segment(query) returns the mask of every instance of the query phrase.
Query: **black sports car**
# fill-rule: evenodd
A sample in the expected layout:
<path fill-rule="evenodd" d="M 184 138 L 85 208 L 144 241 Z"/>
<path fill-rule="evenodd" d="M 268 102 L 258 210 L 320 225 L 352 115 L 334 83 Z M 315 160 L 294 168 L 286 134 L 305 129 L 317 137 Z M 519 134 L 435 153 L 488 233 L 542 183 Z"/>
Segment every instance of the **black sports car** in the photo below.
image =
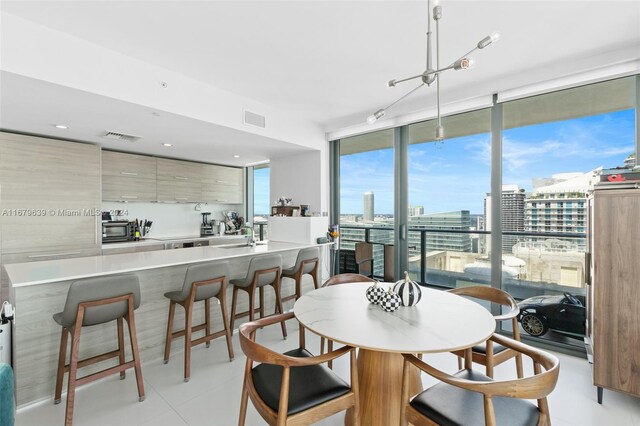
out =
<path fill-rule="evenodd" d="M 586 318 L 585 313 L 584 298 L 581 296 L 576 296 L 566 292 L 562 295 L 550 295 L 537 296 L 526 299 L 518 303 L 520 309 L 520 313 L 518 317 L 523 329 L 529 334 L 536 337 L 544 335 L 550 328 L 556 332 L 585 336 L 585 322 Z"/>

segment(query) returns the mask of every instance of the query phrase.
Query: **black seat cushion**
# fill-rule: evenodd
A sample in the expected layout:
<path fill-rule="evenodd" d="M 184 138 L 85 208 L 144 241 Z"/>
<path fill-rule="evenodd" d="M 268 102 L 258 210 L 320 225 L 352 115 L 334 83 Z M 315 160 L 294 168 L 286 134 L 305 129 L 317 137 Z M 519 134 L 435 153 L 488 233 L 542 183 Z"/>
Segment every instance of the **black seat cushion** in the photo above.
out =
<path fill-rule="evenodd" d="M 483 394 L 469 391 L 444 383 L 440 383 L 420 393 L 409 404 L 430 419 L 443 426 L 448 425 L 485 425 Z M 526 400 L 502 397 L 492 397 L 497 425 L 522 426 L 533 426 L 538 423 L 539 413 L 537 406 Z M 492 381 L 487 376 L 472 370 L 464 370 L 456 374 L 457 377 L 477 381 Z"/>
<path fill-rule="evenodd" d="M 486 343 L 482 343 L 478 345 L 477 345 L 472 348 L 473 352 L 481 353 L 486 355 Z M 508 348 L 504 346 L 496 343 L 493 343 L 493 353 L 496 354 L 504 351 Z"/>
<path fill-rule="evenodd" d="M 330 369 L 323 365 L 292 367 L 290 373 L 290 385 L 288 407 L 288 415 L 292 415 L 344 395 L 350 391 L 350 387 Z M 269 364 L 260 364 L 252 369 L 252 378 L 257 392 L 265 403 L 274 411 L 278 412 L 283 367 Z M 304 349 L 296 349 L 285 353 L 285 355 L 296 357 L 309 357 L 313 355 Z"/>

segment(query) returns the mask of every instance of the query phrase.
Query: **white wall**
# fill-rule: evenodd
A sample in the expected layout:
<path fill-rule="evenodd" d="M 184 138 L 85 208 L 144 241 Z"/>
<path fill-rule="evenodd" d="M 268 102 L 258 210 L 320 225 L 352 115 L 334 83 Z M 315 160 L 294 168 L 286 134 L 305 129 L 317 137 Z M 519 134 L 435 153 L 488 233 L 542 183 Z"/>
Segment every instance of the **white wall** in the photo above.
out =
<path fill-rule="evenodd" d="M 196 204 L 145 203 L 136 203 L 102 202 L 102 211 L 111 210 L 123 210 L 128 211 L 128 215 L 119 219 L 126 220 L 145 219 L 154 221 L 149 236 L 151 238 L 159 237 L 192 236 L 200 235 L 200 224 L 202 220 L 201 212 L 211 212 L 210 220 L 214 219 L 221 220 L 223 211 L 235 210 L 243 216 L 243 205 L 231 205 L 201 204 L 201 211 L 194 210 Z"/>
<path fill-rule="evenodd" d="M 328 211 L 327 198 L 327 187 L 326 181 L 328 174 L 328 161 L 327 149 L 272 159 L 270 163 L 270 188 L 271 206 L 281 196 L 291 197 L 293 205 L 308 204 L 311 212 L 321 215 Z"/>

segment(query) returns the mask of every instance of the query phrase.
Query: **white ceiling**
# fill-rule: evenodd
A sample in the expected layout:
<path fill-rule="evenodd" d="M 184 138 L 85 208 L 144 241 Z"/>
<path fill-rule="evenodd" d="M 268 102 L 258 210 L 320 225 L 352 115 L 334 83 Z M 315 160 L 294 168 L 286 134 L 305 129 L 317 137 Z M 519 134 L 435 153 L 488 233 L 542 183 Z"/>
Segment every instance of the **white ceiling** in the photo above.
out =
<path fill-rule="evenodd" d="M 385 81 L 423 72 L 425 59 L 426 1 L 54 1 L 5 1 L 0 2 L 0 10 L 80 38 L 90 42 L 283 110 L 294 111 L 321 124 L 328 130 L 362 122 L 371 112 L 391 102 L 412 87 L 413 83 L 388 90 Z M 603 58 L 612 63 L 640 57 L 640 1 L 531 1 L 527 0 L 481 1 L 442 0 L 444 14 L 441 24 L 441 60 L 448 63 L 467 51 L 480 39 L 495 30 L 501 30 L 501 41 L 476 54 L 476 69 L 444 74 L 442 78 L 442 99 L 447 102 L 488 94 L 608 65 Z M 389 114 L 400 114 L 434 105 L 435 90 L 423 89 Z M 145 120 L 144 126 L 156 126 L 154 122 Z M 196 143 L 190 155 L 202 148 Z M 238 138 L 239 150 L 245 142 Z M 4 83 L 2 97 L 8 94 Z M 68 107 L 58 104 L 56 110 Z"/>

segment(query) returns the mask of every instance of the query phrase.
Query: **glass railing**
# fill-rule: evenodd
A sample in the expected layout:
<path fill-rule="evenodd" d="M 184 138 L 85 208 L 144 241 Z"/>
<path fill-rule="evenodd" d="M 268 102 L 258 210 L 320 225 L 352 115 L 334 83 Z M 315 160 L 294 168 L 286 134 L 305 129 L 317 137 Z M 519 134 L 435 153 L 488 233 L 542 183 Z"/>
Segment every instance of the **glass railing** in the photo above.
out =
<path fill-rule="evenodd" d="M 256 241 L 261 241 L 268 240 L 268 222 L 254 222 L 253 229 L 253 234 Z"/>

